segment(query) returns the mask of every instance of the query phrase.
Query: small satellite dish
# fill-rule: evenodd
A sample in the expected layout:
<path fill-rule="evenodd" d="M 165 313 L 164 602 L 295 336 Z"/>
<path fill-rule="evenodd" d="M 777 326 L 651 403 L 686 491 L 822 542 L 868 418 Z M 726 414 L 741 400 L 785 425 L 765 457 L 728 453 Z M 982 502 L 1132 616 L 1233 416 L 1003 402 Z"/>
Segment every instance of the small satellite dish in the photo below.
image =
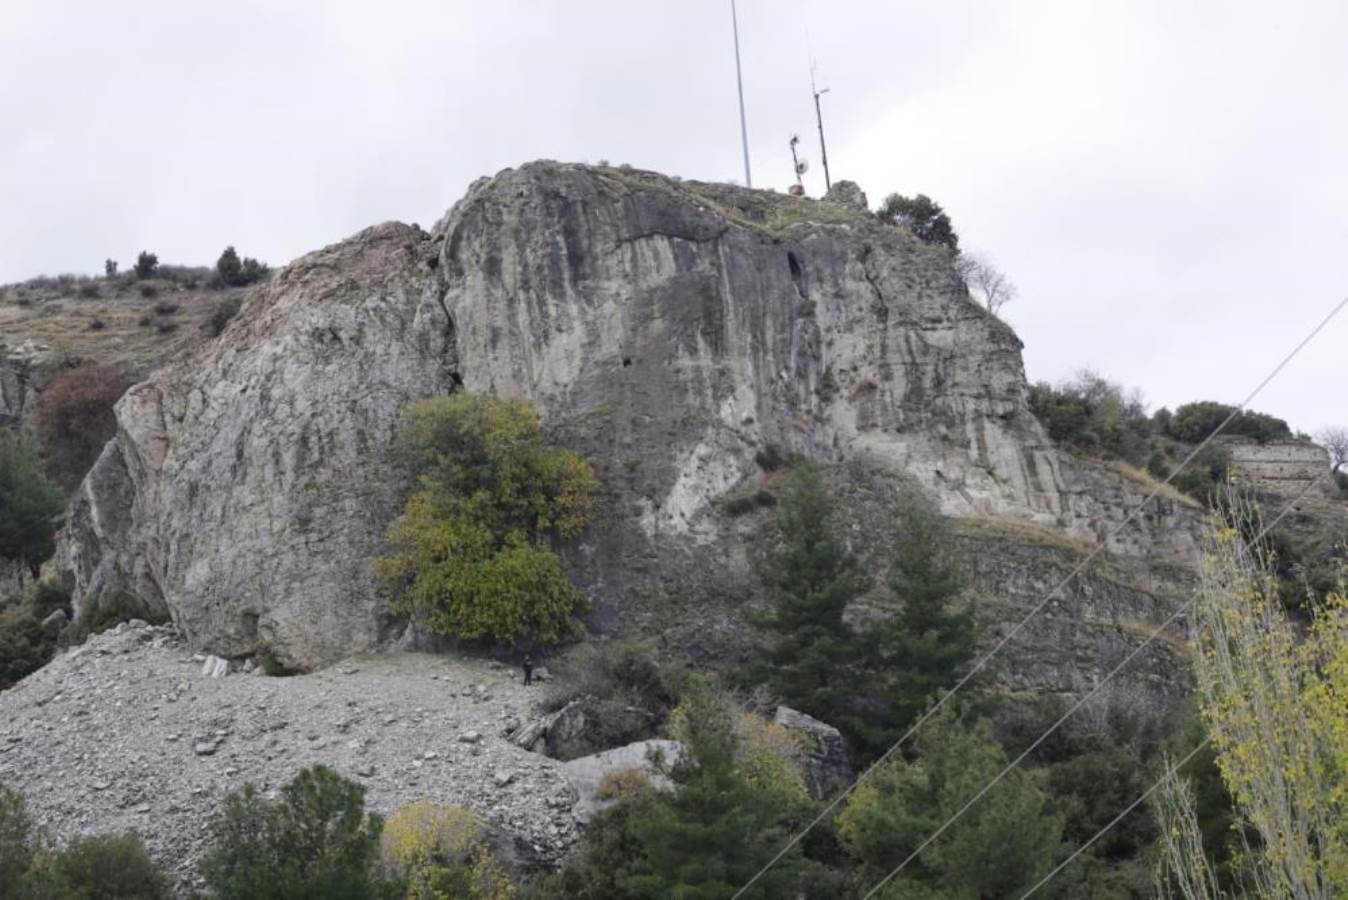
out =
<path fill-rule="evenodd" d="M 796 163 L 796 171 L 797 175 L 803 175 L 808 170 L 809 166 L 808 160 L 802 159 Z"/>

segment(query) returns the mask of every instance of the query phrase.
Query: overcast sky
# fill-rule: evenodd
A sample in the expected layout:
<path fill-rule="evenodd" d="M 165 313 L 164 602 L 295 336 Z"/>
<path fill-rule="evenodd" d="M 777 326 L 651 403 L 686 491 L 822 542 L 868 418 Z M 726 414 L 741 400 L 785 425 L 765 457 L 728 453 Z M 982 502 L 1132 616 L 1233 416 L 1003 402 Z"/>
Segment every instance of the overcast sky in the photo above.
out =
<path fill-rule="evenodd" d="M 1018 283 L 1021 297 L 1004 311 L 1023 339 L 1029 377 L 1059 381 L 1085 365 L 1141 391 L 1152 408 L 1201 397 L 1238 402 L 1348 289 L 1348 2 L 1122 2 L 739 2 L 754 185 L 785 188 L 792 179 L 786 138 L 797 130 L 812 164 L 807 187 L 823 191 L 808 78 L 810 57 L 818 62 L 833 177 L 857 180 L 876 204 L 887 192 L 927 193 L 947 207 L 966 247 L 986 252 Z M 210 264 L 226 244 L 277 264 L 387 218 L 431 225 L 476 177 L 535 158 L 623 163 L 706 180 L 742 180 L 728 0 L 620 2 L 423 2 L 96 2 L 0 0 L 0 283 L 64 271 L 97 272 L 108 255 L 127 265 L 146 247 L 168 262 Z M 1345 312 L 1254 403 L 1305 430 L 1347 421 L 1348 318 Z"/>

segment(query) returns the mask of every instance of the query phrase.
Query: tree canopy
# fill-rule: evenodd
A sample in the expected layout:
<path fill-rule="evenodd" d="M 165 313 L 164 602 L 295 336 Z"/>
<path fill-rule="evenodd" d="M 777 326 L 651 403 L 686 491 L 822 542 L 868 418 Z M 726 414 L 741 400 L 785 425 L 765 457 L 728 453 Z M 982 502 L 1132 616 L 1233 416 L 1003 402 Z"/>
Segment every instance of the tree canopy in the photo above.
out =
<path fill-rule="evenodd" d="M 41 565 L 55 553 L 55 535 L 65 503 L 60 491 L 46 479 L 35 447 L 27 435 L 0 429 L 0 558 L 23 564 L 36 579 Z"/>
<path fill-rule="evenodd" d="M 553 643 L 576 628 L 575 615 L 586 602 L 563 568 L 554 542 L 576 535 L 592 517 L 598 483 L 590 464 L 573 451 L 548 445 L 542 438 L 538 416 L 526 400 L 461 393 L 411 404 L 394 451 L 419 481 L 402 515 L 387 531 L 394 552 L 377 562 L 377 570 L 400 591 L 395 605 L 434 632 L 472 640 L 487 640 L 510 644 Z"/>

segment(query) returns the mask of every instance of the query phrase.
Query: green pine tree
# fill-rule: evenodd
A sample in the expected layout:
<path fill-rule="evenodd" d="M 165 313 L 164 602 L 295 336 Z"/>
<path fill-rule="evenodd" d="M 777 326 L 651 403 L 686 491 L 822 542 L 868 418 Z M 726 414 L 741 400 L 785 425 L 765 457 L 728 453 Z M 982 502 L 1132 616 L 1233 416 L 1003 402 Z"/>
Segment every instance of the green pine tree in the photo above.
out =
<path fill-rule="evenodd" d="M 754 620 L 768 635 L 770 643 L 763 655 L 748 671 L 752 681 L 767 681 L 785 704 L 827 721 L 835 716 L 837 705 L 851 695 L 856 685 L 848 670 L 857 658 L 858 637 L 842 618 L 846 607 L 867 589 L 867 581 L 850 551 L 835 537 L 833 503 L 818 467 L 804 462 L 795 468 L 779 508 L 780 545 L 764 565 L 764 577 L 774 602 L 770 612 Z"/>
<path fill-rule="evenodd" d="M 889 587 L 900 605 L 894 615 L 880 619 L 868 626 L 859 639 L 860 675 L 856 700 L 847 706 L 840 727 L 845 727 L 856 739 L 863 754 L 875 758 L 891 746 L 941 692 L 956 683 L 975 651 L 976 625 L 972 608 L 956 606 L 964 584 L 950 548 L 949 536 L 939 516 L 911 497 L 901 500 L 897 513 L 897 538 Z"/>
<path fill-rule="evenodd" d="M 589 823 L 580 852 L 562 872 L 531 885 L 528 897 L 630 900 L 673 897 L 682 900 L 724 900 L 749 881 L 786 842 L 807 813 L 807 804 L 781 787 L 753 784 L 736 766 L 735 708 L 727 697 L 704 684 L 694 684 L 684 702 L 685 754 L 667 770 L 677 787 L 674 792 L 653 791 L 635 799 L 624 800 Z M 821 867 L 803 858 L 798 847 L 781 860 L 744 895 L 753 899 L 838 896 Z"/>
<path fill-rule="evenodd" d="M 866 891 L 905 860 L 1006 765 L 1005 753 L 992 737 L 985 722 L 966 726 L 949 707 L 934 716 L 918 735 L 916 761 L 894 755 L 851 795 L 839 816 L 838 829 L 844 846 L 858 864 L 858 885 Z M 1016 769 L 956 821 L 940 838 L 927 846 L 879 893 L 881 898 L 937 898 L 959 900 L 1019 896 L 1055 865 L 1063 850 L 1061 817 L 1052 811 L 1039 774 Z"/>
<path fill-rule="evenodd" d="M 60 491 L 46 479 L 34 444 L 26 435 L 0 429 L 0 558 L 23 564 L 36 580 L 42 564 L 55 553 L 55 533 L 59 527 L 64 501 Z"/>

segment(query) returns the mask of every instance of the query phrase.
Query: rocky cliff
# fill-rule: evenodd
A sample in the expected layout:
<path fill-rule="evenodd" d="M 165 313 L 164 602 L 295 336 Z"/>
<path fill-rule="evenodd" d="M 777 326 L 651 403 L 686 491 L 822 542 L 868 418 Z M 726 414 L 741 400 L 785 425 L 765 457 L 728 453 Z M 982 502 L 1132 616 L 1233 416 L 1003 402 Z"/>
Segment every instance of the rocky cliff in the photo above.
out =
<path fill-rule="evenodd" d="M 293 263 L 252 295 L 222 337 L 134 387 L 118 405 L 119 429 L 76 498 L 59 557 L 80 608 L 115 590 L 130 590 L 167 609 L 197 647 L 232 658 L 268 650 L 286 664 L 307 669 L 398 637 L 405 624 L 392 619 L 370 565 L 405 490 L 385 451 L 406 402 L 457 388 L 529 397 L 557 437 L 590 456 L 604 483 L 604 511 L 595 526 L 565 551 L 569 567 L 595 602 L 593 628 L 657 626 L 692 637 L 689 647 L 715 643 L 721 621 L 729 644 L 752 585 L 753 521 L 728 516 L 720 500 L 764 477 L 759 462 L 773 450 L 835 463 L 866 508 L 882 509 L 895 490 L 918 487 L 948 514 L 972 523 L 1015 523 L 997 535 L 1049 533 L 1076 546 L 1104 539 L 1144 495 L 1144 485 L 1058 454 L 1028 410 L 1019 341 L 1007 326 L 971 302 L 946 253 L 878 221 L 858 204 L 679 181 L 648 173 L 542 162 L 481 179 L 429 233 L 397 223 L 378 226 Z M 1182 501 L 1167 498 L 1108 544 L 1122 566 L 1142 575 L 1191 551 L 1195 517 Z M 1085 581 L 1062 601 L 1063 626 L 1032 636 L 1027 652 L 1100 654 L 1061 647 L 1065 632 L 1092 628 Z M 1013 605 L 1048 586 L 1029 562 L 1014 571 L 981 566 L 981 590 Z M 1166 604 L 1157 589 L 1124 613 L 1143 620 Z M 1091 667 L 1073 666 L 1062 690 L 1089 680 Z M 1109 640 L 1130 640 L 1128 629 L 1115 621 Z"/>

